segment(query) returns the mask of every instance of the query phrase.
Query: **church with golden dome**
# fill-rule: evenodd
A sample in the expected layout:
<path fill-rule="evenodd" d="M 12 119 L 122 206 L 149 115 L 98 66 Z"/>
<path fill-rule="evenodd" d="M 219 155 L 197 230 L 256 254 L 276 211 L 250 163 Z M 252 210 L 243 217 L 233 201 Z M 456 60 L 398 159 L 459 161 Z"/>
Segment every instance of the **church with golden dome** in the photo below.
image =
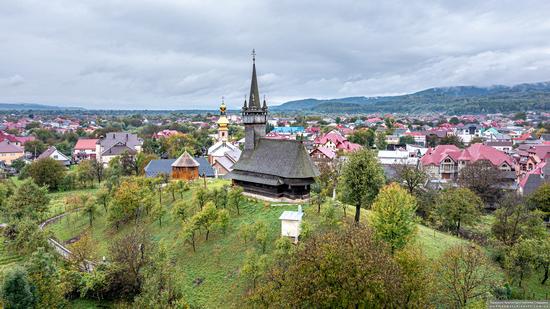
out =
<path fill-rule="evenodd" d="M 229 123 L 226 112 L 226 106 L 222 99 L 222 103 L 220 107 L 220 115 L 217 124 L 218 129 L 217 142 L 208 149 L 208 160 L 218 175 L 222 176 L 227 174 L 232 170 L 233 166 L 239 159 L 241 155 L 241 151 L 238 146 L 232 144 L 229 140 L 229 131 L 228 127 Z"/>

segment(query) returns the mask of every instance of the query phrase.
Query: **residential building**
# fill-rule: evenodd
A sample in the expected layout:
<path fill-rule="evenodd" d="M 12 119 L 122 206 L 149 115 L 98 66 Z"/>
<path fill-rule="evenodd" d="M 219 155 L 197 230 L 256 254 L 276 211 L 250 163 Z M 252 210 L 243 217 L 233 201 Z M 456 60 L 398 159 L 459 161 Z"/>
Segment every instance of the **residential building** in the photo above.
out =
<path fill-rule="evenodd" d="M 73 160 L 77 161 L 89 159 L 96 159 L 96 145 L 99 139 L 80 138 L 75 145 L 73 152 Z"/>
<path fill-rule="evenodd" d="M 144 141 L 135 134 L 124 132 L 110 132 L 112 133 L 107 133 L 105 137 L 101 138 L 96 144 L 96 159 L 104 164 L 106 164 L 113 158 L 122 154 L 126 152 L 131 155 L 135 155 L 139 152 L 141 152 L 141 148 Z"/>
<path fill-rule="evenodd" d="M 503 171 L 514 171 L 514 160 L 507 154 L 492 147 L 481 144 L 474 144 L 462 150 L 453 145 L 440 145 L 434 148 L 429 149 L 427 153 L 420 160 L 421 164 L 433 178 L 451 180 L 456 179 L 460 170 L 468 164 L 482 160 L 486 160 L 496 167 Z"/>
<path fill-rule="evenodd" d="M 13 161 L 14 161 L 20 158 L 23 158 L 25 153 L 23 148 L 12 143 L 7 140 L 4 140 L 0 142 L 0 161 L 4 162 L 6 164 L 11 165 Z"/>
<path fill-rule="evenodd" d="M 68 167 L 71 163 L 71 159 L 67 156 L 60 152 L 56 147 L 52 146 L 51 145 L 48 149 L 38 156 L 38 160 L 49 158 L 53 159 L 59 162 L 63 165 Z"/>

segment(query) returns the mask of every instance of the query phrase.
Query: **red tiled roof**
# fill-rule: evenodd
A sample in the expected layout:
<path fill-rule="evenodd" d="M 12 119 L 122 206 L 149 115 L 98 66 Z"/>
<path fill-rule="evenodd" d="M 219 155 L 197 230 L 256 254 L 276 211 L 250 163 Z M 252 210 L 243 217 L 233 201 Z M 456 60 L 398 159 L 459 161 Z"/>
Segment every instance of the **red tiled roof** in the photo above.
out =
<path fill-rule="evenodd" d="M 421 162 L 424 165 L 434 164 L 438 166 L 445 157 L 450 156 L 455 161 L 464 161 L 475 162 L 481 160 L 489 160 L 493 165 L 498 166 L 505 162 L 509 165 L 513 165 L 513 159 L 503 152 L 492 147 L 481 144 L 474 144 L 463 150 L 458 149 L 455 145 L 440 145 L 433 149 L 429 149 L 427 153 L 422 157 Z"/>
<path fill-rule="evenodd" d="M 457 160 L 460 153 L 460 149 L 454 145 L 440 145 L 434 148 L 430 148 L 427 152 L 421 159 L 422 165 L 431 165 L 429 164 L 439 165 L 440 163 L 445 157 L 450 156 L 453 160 Z"/>
<path fill-rule="evenodd" d="M 312 151 L 312 153 L 316 151 L 320 151 L 322 153 L 330 159 L 333 159 L 336 155 L 336 153 L 332 150 L 328 148 L 324 147 L 318 147 Z"/>
<path fill-rule="evenodd" d="M 78 139 L 78 140 L 74 148 L 76 150 L 95 150 L 96 148 L 96 144 L 98 140 L 99 139 Z"/>

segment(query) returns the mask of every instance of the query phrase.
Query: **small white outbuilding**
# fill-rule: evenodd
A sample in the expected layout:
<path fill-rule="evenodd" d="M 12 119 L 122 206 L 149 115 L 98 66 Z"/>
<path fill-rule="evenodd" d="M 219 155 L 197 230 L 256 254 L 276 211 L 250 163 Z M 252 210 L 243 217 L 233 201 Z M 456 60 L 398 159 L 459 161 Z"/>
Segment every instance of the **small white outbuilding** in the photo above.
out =
<path fill-rule="evenodd" d="M 281 221 L 281 236 L 289 237 L 293 237 L 296 244 L 299 238 L 301 229 L 301 225 L 303 214 L 301 207 L 302 206 L 298 206 L 298 211 L 284 211 L 279 218 Z"/>

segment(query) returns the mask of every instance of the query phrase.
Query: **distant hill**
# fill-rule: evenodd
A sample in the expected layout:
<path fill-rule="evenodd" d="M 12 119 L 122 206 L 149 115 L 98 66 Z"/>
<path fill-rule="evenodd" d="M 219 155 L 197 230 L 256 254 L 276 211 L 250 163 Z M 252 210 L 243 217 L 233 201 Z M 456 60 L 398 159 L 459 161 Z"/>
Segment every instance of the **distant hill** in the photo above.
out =
<path fill-rule="evenodd" d="M 40 104 L 32 103 L 0 103 L 0 110 L 4 111 L 15 110 L 19 111 L 24 110 L 84 110 L 84 108 L 78 107 L 64 107 L 49 105 Z"/>
<path fill-rule="evenodd" d="M 326 113 L 373 113 L 377 112 L 410 113 L 440 112 L 454 114 L 493 113 L 525 111 L 529 110 L 550 111 L 550 82 L 542 82 L 538 83 L 527 83 L 510 86 L 499 85 L 487 87 L 463 86 L 432 88 L 409 94 L 397 96 L 367 97 L 351 97 L 325 100 L 311 99 L 292 101 L 271 108 L 272 111 L 306 111 Z"/>

